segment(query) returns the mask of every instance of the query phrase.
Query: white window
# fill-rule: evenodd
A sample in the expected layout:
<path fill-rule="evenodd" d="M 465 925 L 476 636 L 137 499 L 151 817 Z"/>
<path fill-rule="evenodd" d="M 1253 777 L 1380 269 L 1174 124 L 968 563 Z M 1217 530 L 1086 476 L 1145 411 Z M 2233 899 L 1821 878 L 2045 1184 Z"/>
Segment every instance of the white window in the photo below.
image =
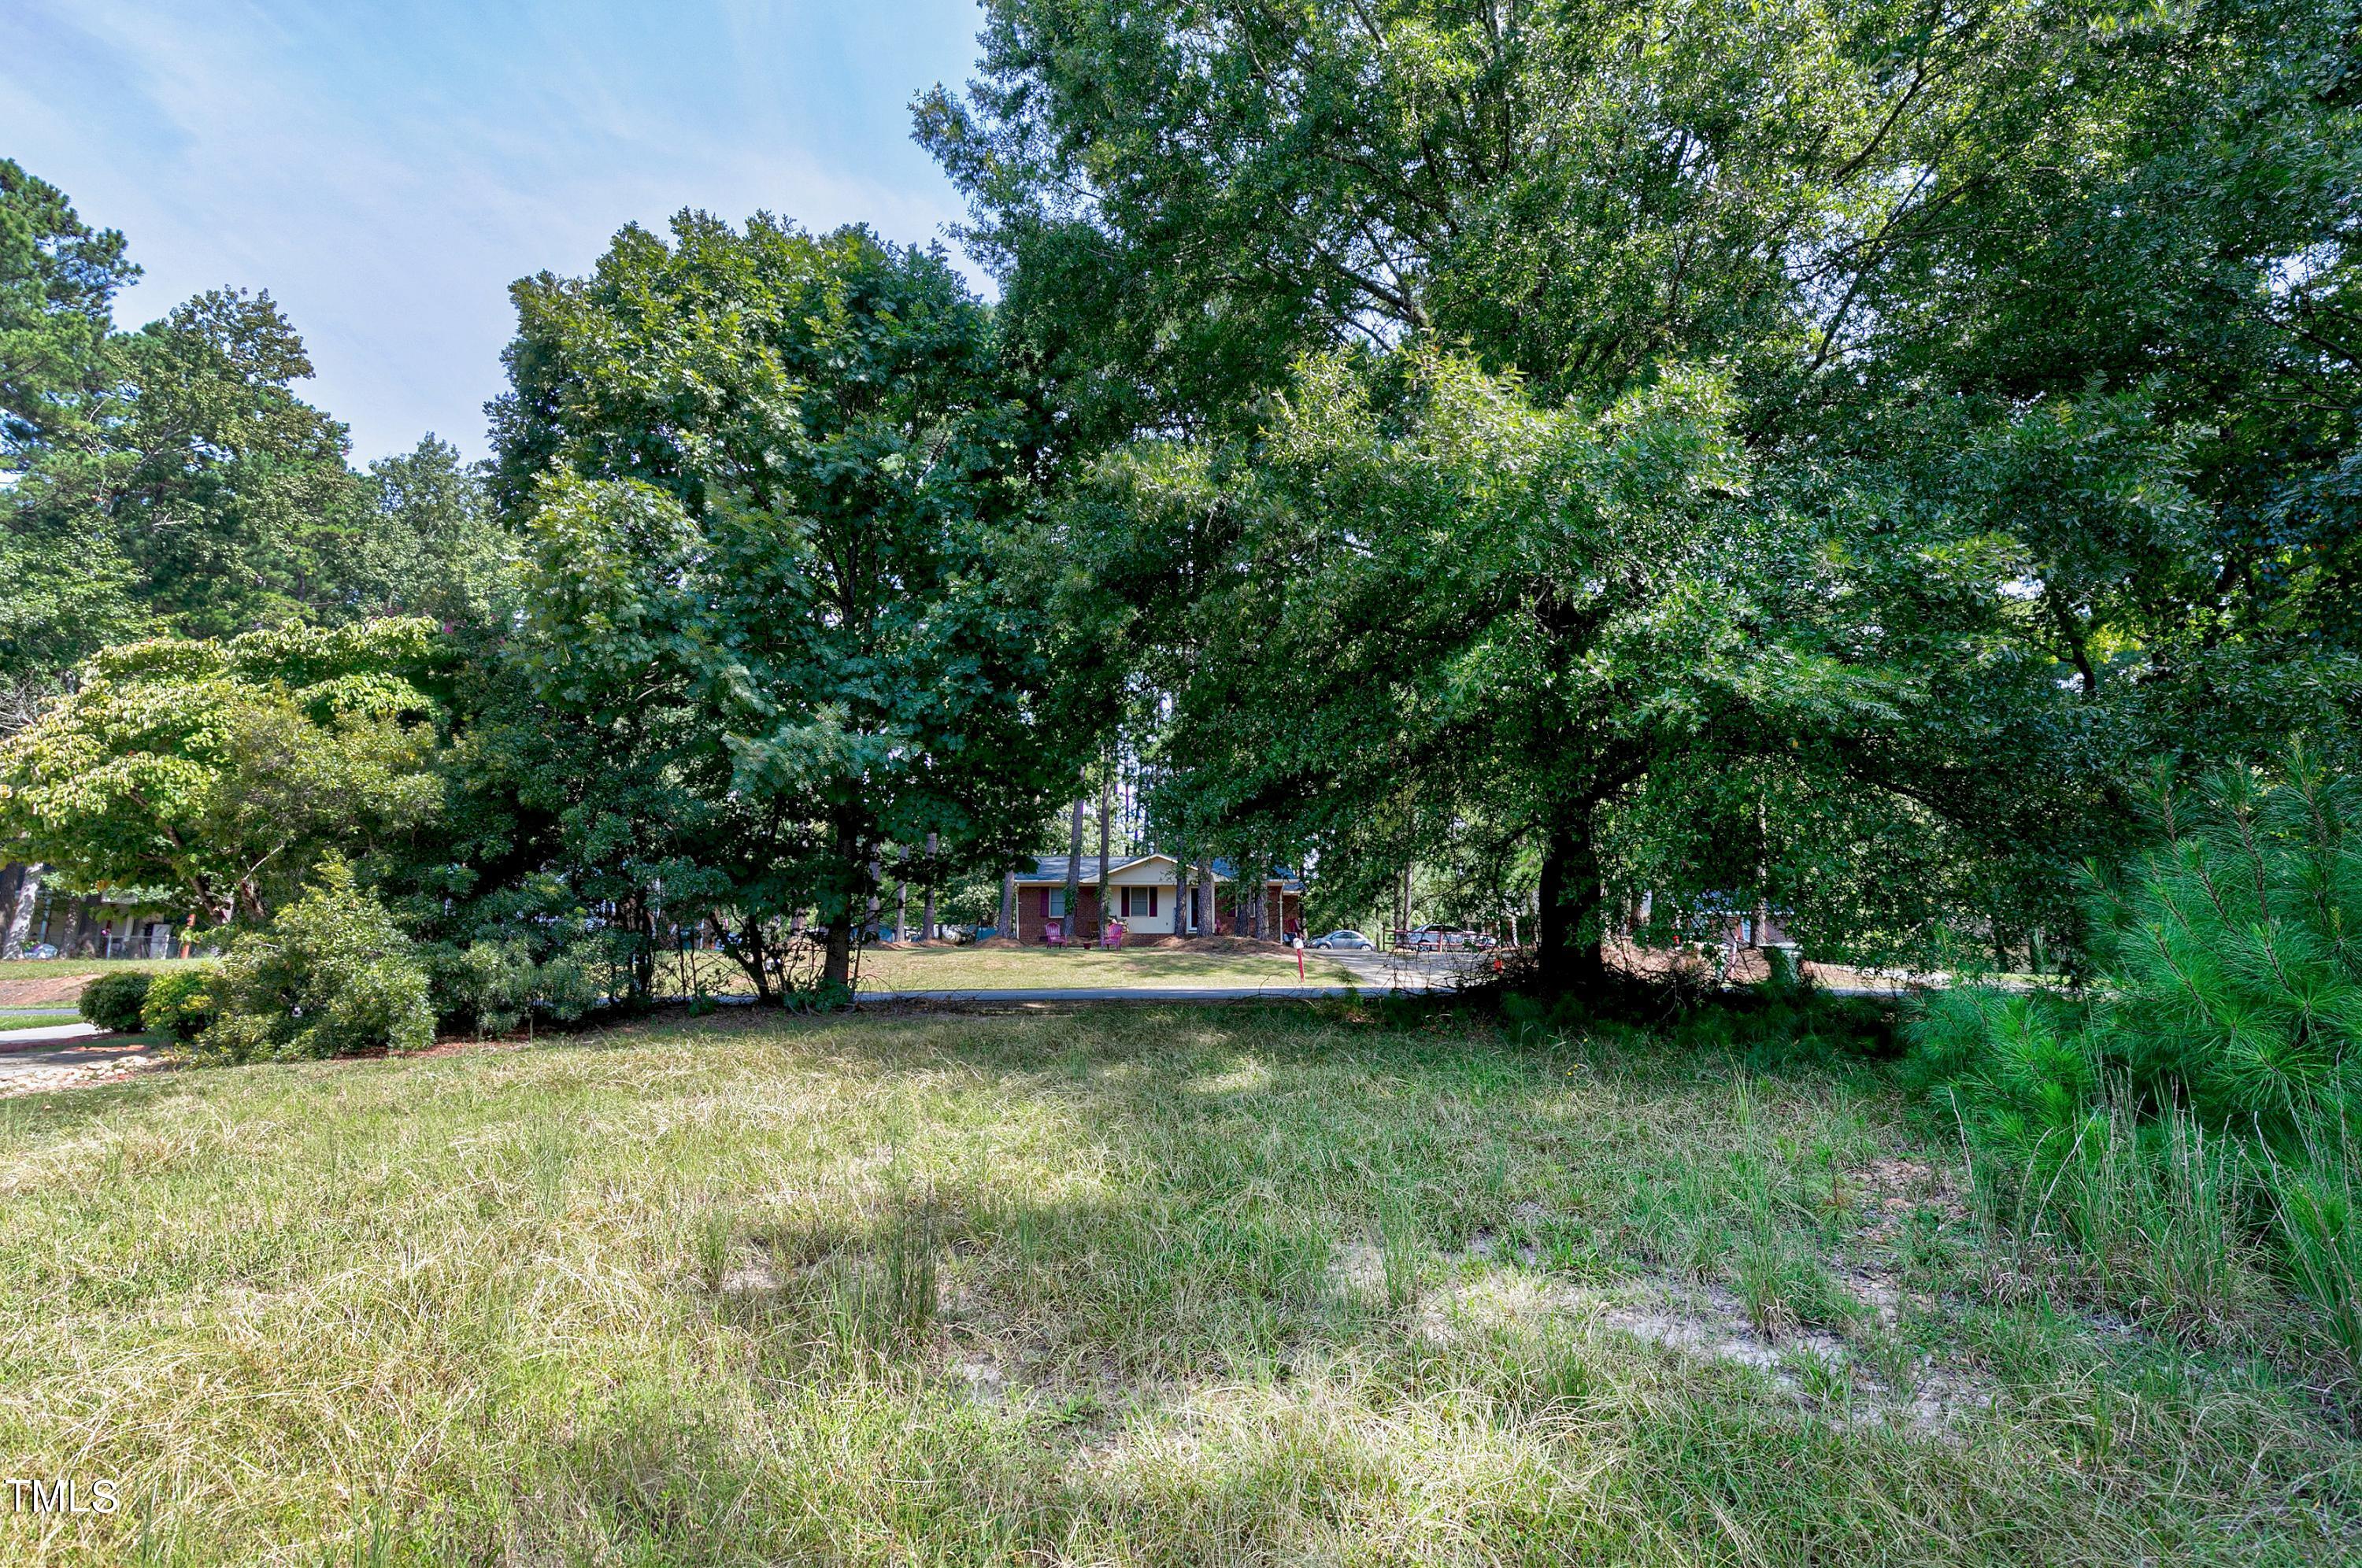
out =
<path fill-rule="evenodd" d="M 1047 897 L 1046 911 L 1050 918 L 1063 918 L 1065 913 L 1065 894 L 1063 889 L 1049 890 Z"/>

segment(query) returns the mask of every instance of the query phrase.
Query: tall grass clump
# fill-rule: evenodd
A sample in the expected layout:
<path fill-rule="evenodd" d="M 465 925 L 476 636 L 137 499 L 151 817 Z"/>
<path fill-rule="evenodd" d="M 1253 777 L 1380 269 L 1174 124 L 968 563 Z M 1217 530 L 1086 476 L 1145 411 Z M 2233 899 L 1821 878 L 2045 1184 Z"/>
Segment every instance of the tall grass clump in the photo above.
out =
<path fill-rule="evenodd" d="M 2213 1320 L 2236 1308 L 2254 1248 L 2275 1252 L 2286 1281 L 2315 1305 L 2333 1342 L 2362 1362 L 2361 1241 L 2352 1203 L 2354 1133 L 2362 1095 L 2362 786 L 2296 748 L 2277 770 L 2226 770 L 2186 790 L 2163 778 L 2151 798 L 2159 841 L 2114 878 L 2092 873 L 2092 976 L 2073 996 L 1963 989 L 1932 999 L 1911 1026 L 1911 1074 L 1957 1125 L 1980 1169 L 1979 1189 L 2022 1233 L 2058 1239 L 2093 1265 L 2107 1295 Z"/>

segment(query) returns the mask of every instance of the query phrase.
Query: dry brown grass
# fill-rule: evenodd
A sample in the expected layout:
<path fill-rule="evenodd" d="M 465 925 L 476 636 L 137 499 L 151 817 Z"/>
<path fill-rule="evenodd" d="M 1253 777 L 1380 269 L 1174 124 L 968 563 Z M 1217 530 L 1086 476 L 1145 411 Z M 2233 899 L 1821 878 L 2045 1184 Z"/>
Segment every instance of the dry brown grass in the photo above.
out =
<path fill-rule="evenodd" d="M 1591 1037 L 1524 1038 L 1406 1010 L 1130 1008 L 1040 1017 L 719 1018 L 420 1059 L 194 1071 L 0 1106 L 0 1437 L 15 1474 L 117 1478 L 133 1506 L 116 1518 L 0 1517 L 0 1561 L 79 1562 L 1867 1563 L 2340 1561 L 2357 1542 L 2357 1449 L 2340 1417 L 2287 1372 L 2083 1318 L 2070 1300 L 1986 1296 L 1947 1154 L 1918 1141 L 1876 1072 L 1806 1066 L 1752 1076 L 1729 1055 Z M 1940 1378 L 1963 1378 L 1978 1397 L 1914 1415 Z M 1894 1280 L 1883 1311 L 1854 1284 Z"/>

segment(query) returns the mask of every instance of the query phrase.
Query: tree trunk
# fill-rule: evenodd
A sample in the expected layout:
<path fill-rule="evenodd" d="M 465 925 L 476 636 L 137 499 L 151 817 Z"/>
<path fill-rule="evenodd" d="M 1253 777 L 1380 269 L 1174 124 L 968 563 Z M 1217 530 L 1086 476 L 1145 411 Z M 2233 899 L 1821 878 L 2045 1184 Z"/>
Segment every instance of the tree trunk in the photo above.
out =
<path fill-rule="evenodd" d="M 1595 994 L 1605 988 L 1606 971 L 1603 944 L 1604 888 L 1587 808 L 1576 808 L 1551 831 L 1540 869 L 1537 964 L 1542 987 L 1549 994 Z"/>
<path fill-rule="evenodd" d="M 729 937 L 723 950 L 747 976 L 756 988 L 758 1005 L 768 1006 L 774 1001 L 771 967 L 765 940 L 764 922 L 756 918 L 745 918 L 744 935 Z M 720 922 L 715 920 L 717 932 L 721 931 Z"/>
<path fill-rule="evenodd" d="M 908 889 L 907 846 L 898 853 L 898 885 L 896 908 L 897 915 L 894 941 L 899 944 L 907 939 Z"/>
<path fill-rule="evenodd" d="M 61 954 L 80 957 L 93 956 L 93 931 L 98 918 L 99 900 L 85 897 L 75 900 L 73 919 L 67 941 L 60 945 Z"/>
<path fill-rule="evenodd" d="M 1202 938 L 1215 934 L 1215 907 L 1214 877 L 1210 854 L 1201 853 L 1198 865 L 1197 885 L 1193 896 L 1193 918 L 1196 922 L 1196 934 Z"/>
<path fill-rule="evenodd" d="M 925 848 L 926 859 L 921 940 L 931 942 L 936 937 L 936 906 L 935 896 L 936 881 L 935 860 L 939 848 L 939 834 L 931 831 L 927 836 Z"/>
<path fill-rule="evenodd" d="M 1001 899 L 999 935 L 1013 940 L 1018 936 L 1018 920 L 1016 878 L 1013 869 L 1004 873 Z"/>
<path fill-rule="evenodd" d="M 1110 819 L 1113 798 L 1112 771 L 1103 776 L 1098 823 L 1098 860 L 1097 889 L 1098 935 L 1104 937 L 1109 915 L 1109 860 L 1110 850 Z"/>
<path fill-rule="evenodd" d="M 10 960 L 22 958 L 34 906 L 38 902 L 45 866 L 34 862 L 22 867 L 19 874 L 13 904 L 4 933 L 0 933 L 0 956 Z"/>
<path fill-rule="evenodd" d="M 1063 922 L 1064 938 L 1067 944 L 1072 945 L 1077 934 L 1079 922 L 1080 861 L 1083 840 L 1084 801 L 1079 797 L 1073 802 L 1071 818 L 1069 856 L 1064 893 L 1065 911 Z"/>
<path fill-rule="evenodd" d="M 637 902 L 635 951 L 632 967 L 633 999 L 635 1005 L 645 1005 L 653 999 L 657 933 L 656 907 L 649 898 L 643 896 Z"/>
<path fill-rule="evenodd" d="M 846 878 L 837 908 L 830 912 L 825 936 L 822 978 L 825 985 L 850 988 L 851 980 L 851 957 L 854 929 L 859 917 L 863 882 L 858 837 L 854 823 L 847 818 L 834 824 L 833 847 L 835 865 Z"/>

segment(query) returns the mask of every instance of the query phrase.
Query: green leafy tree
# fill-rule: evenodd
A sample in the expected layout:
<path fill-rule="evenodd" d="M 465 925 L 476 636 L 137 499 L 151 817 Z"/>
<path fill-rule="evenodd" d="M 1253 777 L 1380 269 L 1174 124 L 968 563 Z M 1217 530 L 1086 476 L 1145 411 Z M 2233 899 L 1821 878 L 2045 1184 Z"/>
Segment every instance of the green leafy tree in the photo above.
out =
<path fill-rule="evenodd" d="M 425 767 L 435 741 L 431 700 L 417 683 L 432 658 L 430 622 L 386 621 L 335 630 L 291 628 L 213 643 L 159 638 L 105 651 L 84 668 L 73 692 L 53 704 L 0 756 L 0 831 L 18 859 L 47 864 L 80 888 L 171 888 L 208 922 L 260 922 L 329 853 L 357 855 L 404 842 L 436 812 L 441 785 Z"/>
<path fill-rule="evenodd" d="M 1670 379 L 1597 414 L 1535 408 L 1519 384 L 1449 356 L 1424 352 L 1367 369 L 1346 358 L 1312 361 L 1251 451 L 1210 458 L 1199 447 L 1120 465 L 1104 482 L 1131 488 L 1110 510 L 1174 525 L 1114 539 L 1111 551 L 1148 561 L 1197 512 L 1229 518 L 1231 569 L 1194 613 L 1242 634 L 1221 657 L 1200 660 L 1179 692 L 1177 734 L 1197 765 L 1164 787 L 1166 809 L 1258 864 L 1308 854 L 1369 884 L 1329 895 L 1367 908 L 1409 846 L 1373 839 L 1444 823 L 1499 861 L 1520 841 L 1539 845 L 1542 963 L 1549 984 L 1598 986 L 1610 880 L 1601 852 L 1605 812 L 1643 780 L 1709 744 L 1739 749 L 1887 720 L 1910 693 L 1893 673 L 1856 652 L 1837 573 L 1816 569 L 1809 530 L 1749 502 L 1750 463 L 1731 433 L 1727 392 L 1711 378 Z"/>
<path fill-rule="evenodd" d="M 139 274 L 126 256 L 125 237 L 117 230 L 94 230 L 80 218 L 64 194 L 11 160 L 0 159 L 0 470 L 17 468 L 29 449 L 56 440 L 74 428 L 84 403 L 104 383 L 104 347 L 111 332 L 113 296 Z"/>
<path fill-rule="evenodd" d="M 880 858 L 936 834 L 943 875 L 1013 856 L 1076 774 L 1073 727 L 1100 652 L 1051 618 L 1040 583 L 1055 573 L 1030 531 L 1036 430 L 1000 365 L 990 319 L 937 253 L 884 246 L 857 227 L 815 237 L 763 215 L 740 229 L 685 213 L 666 240 L 629 227 L 587 280 L 533 279 L 517 286 L 521 334 L 507 355 L 515 389 L 498 407 L 498 490 L 504 505 L 530 521 L 531 557 L 521 649 L 541 701 L 573 723 L 612 778 L 570 806 L 637 888 L 629 900 L 732 916 L 732 949 L 759 979 L 767 932 L 799 910 L 816 910 L 828 929 L 827 982 L 843 985 Z"/>
<path fill-rule="evenodd" d="M 2015 4 L 1939 16 L 1905 5 L 1755 8 L 1233 2 L 1162 13 L 1098 0 L 994 0 L 977 84 L 922 98 L 918 130 L 972 202 L 971 237 L 1000 273 L 1010 351 L 1050 385 L 1076 443 L 1206 439 L 1244 469 L 1305 352 L 1452 344 L 1541 407 L 1597 408 L 1701 363 L 1719 366 L 1762 510 L 1798 521 L 1729 541 L 1760 554 L 1741 577 L 1842 583 L 1844 635 L 1819 646 L 1904 675 L 1915 697 L 1841 729 L 1707 724 L 1604 810 L 1621 875 L 1694 891 L 1811 897 L 1825 932 L 1871 933 L 1879 947 L 2073 920 L 2069 871 L 2083 853 L 2122 854 L 2138 830 L 2120 782 L 2159 746 L 2248 756 L 2289 730 L 2353 724 L 2355 281 L 2350 197 L 2362 166 L 2349 8 L 2311 0 L 2225 0 L 2166 11 Z M 1242 571 L 1297 569 L 1276 549 L 1246 566 L 1232 541 L 1263 525 L 1234 485 L 1203 506 L 1163 506 L 1151 486 L 1076 513 L 1109 541 L 1158 536 L 1135 571 L 1104 551 L 1106 581 L 1182 671 L 1273 624 L 1237 613 Z M 1335 807 L 1367 823 L 1357 854 L 1495 861 L 1454 792 L 1422 795 L 1376 767 Z M 1239 704 L 1267 702 L 1257 744 L 1300 753 L 1324 727 L 1279 678 L 1232 690 Z M 1273 842 L 1245 783 L 1196 783 L 1193 830 Z M 1242 765 L 1250 752 L 1183 728 L 1165 751 L 1175 768 Z M 1890 837 L 1906 844 L 1926 899 L 1887 896 Z M 1356 502 L 1333 486 L 1286 514 L 1295 527 Z M 1683 810 L 1709 799 L 1719 832 L 1690 833 Z M 1287 600 L 1285 577 L 1254 590 L 1258 613 Z"/>
<path fill-rule="evenodd" d="M 118 231 L 92 229 L 78 216 L 64 194 L 9 160 L 0 160 L 0 470 L 11 482 L 0 495 L 0 577 L 10 588 L 0 599 L 0 735 L 22 726 L 66 671 L 98 646 L 137 635 L 149 622 L 131 601 L 132 571 L 112 538 L 70 526 L 54 507 L 27 504 L 44 493 L 41 480 L 24 478 L 56 445 L 88 440 L 95 409 L 113 381 L 111 306 L 116 292 L 138 277 Z"/>
<path fill-rule="evenodd" d="M 370 462 L 362 487 L 365 512 L 345 540 L 334 573 L 343 613 L 366 617 L 419 613 L 452 625 L 487 622 L 518 549 L 493 508 L 480 467 L 464 462 L 456 447 L 430 434 L 408 453 Z"/>

